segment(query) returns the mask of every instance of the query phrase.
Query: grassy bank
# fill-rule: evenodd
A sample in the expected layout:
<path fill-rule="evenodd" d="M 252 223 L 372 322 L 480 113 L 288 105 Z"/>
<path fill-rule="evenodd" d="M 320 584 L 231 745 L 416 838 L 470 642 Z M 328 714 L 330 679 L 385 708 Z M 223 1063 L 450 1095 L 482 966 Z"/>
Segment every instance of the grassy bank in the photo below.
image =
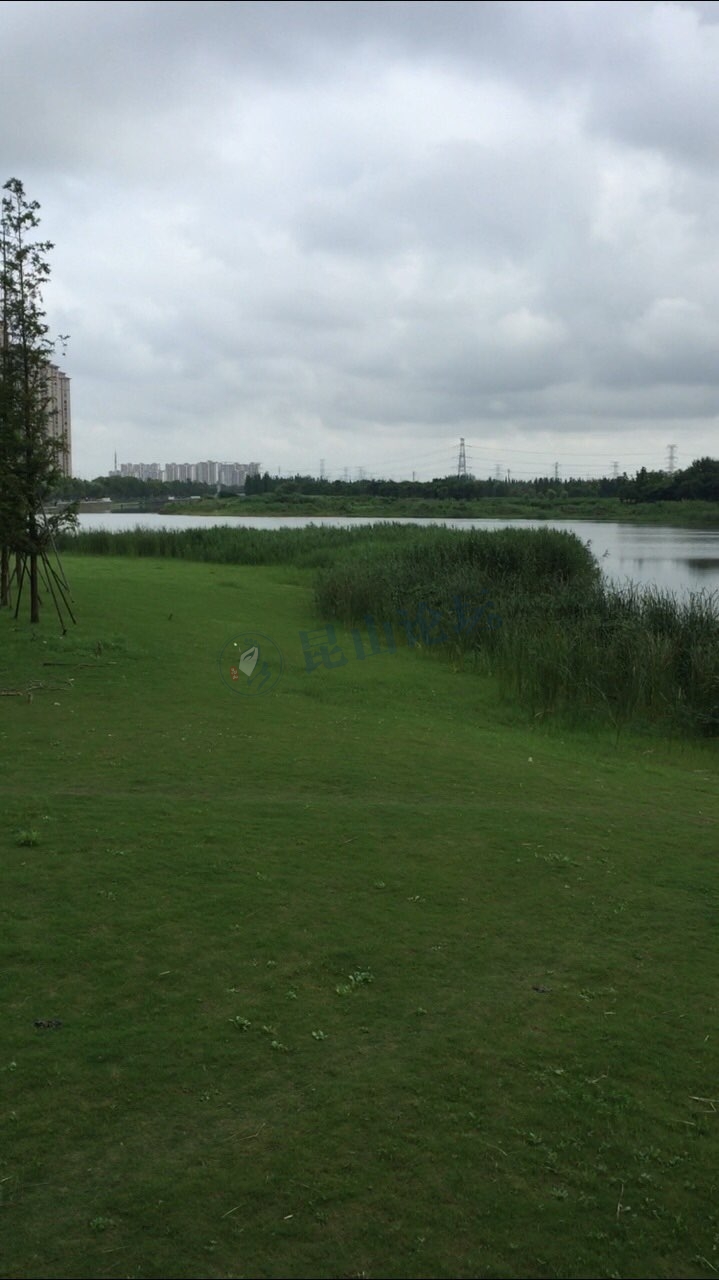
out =
<path fill-rule="evenodd" d="M 31 1276 L 713 1276 L 719 1264 L 715 1096 L 717 760 L 709 749 L 530 729 L 498 698 L 494 685 L 406 647 L 359 661 L 342 625 L 335 636 L 346 664 L 307 671 L 300 634 L 319 627 L 307 569 L 68 556 L 80 624 L 64 641 L 48 618 L 35 633 L 0 614 L 3 769 L 3 1017 L 0 1022 L 2 1275 Z M 228 639 L 251 627 L 270 636 L 285 654 L 285 672 L 272 696 L 244 697 L 221 682 L 216 659 Z"/>
<path fill-rule="evenodd" d="M 574 535 L 550 529 L 529 530 L 457 531 L 385 523 L 344 529 L 320 526 L 272 531 L 223 527 L 179 531 L 137 530 L 114 534 L 103 530 L 68 536 L 61 544 L 65 550 L 103 556 L 111 554 L 202 561 L 219 564 L 274 565 L 318 570 L 317 609 L 324 619 L 362 625 L 368 616 L 398 630 L 400 642 L 422 645 L 499 679 L 504 693 L 519 701 L 532 717 L 558 717 L 573 723 L 587 718 L 622 731 L 629 726 L 671 733 L 719 734 L 719 613 L 716 602 L 700 595 L 679 603 L 669 593 L 632 588 L 614 589 L 602 583 L 597 565 L 587 547 Z M 397 642 L 387 633 L 383 643 Z"/>
<path fill-rule="evenodd" d="M 588 498 L 558 499 L 487 498 L 480 501 L 429 500 L 378 498 L 365 498 L 286 495 L 282 497 L 271 495 L 243 498 L 209 498 L 187 503 L 171 503 L 163 508 L 163 514 L 204 515 L 240 515 L 353 516 L 439 518 L 562 520 L 604 521 L 680 527 L 719 528 L 719 503 L 696 501 L 641 503 L 625 503 L 615 499 Z"/>

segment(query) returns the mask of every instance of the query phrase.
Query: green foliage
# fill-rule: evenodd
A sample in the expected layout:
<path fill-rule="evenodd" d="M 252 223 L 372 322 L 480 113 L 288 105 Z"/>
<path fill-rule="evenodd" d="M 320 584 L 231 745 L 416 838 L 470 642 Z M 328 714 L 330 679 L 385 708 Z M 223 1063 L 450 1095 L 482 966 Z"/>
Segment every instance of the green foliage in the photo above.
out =
<path fill-rule="evenodd" d="M 62 552 L 76 552 L 86 555 L 118 555 L 134 557 L 158 557 L 225 564 L 263 565 L 282 564 L 305 568 L 314 568 L 331 564 L 340 556 L 356 556 L 375 546 L 389 547 L 409 542 L 418 535 L 416 527 L 386 523 L 379 525 L 354 527 L 350 529 L 311 525 L 301 529 L 262 530 L 224 526 L 181 530 L 143 529 L 115 533 L 104 530 L 80 531 L 65 537 L 58 543 Z"/>
<path fill-rule="evenodd" d="M 506 588 L 513 591 L 546 589 L 592 584 L 600 575 L 592 555 L 575 535 L 551 529 L 527 530 L 509 528 L 490 531 L 421 528 L 390 550 L 379 534 L 364 557 L 341 560 L 319 575 L 316 594 L 318 610 L 328 616 L 357 621 L 369 613 L 388 620 L 400 608 L 409 609 L 422 602 L 446 616 L 452 613 L 454 597 L 478 600 L 479 594 Z"/>
<path fill-rule="evenodd" d="M 368 478 L 357 480 L 332 480 L 300 474 L 286 478 L 265 474 L 246 477 L 245 494 L 253 500 L 271 499 L 274 506 L 294 506 L 310 498 L 329 499 L 350 498 L 356 501 L 366 497 L 388 501 L 469 502 L 513 498 L 549 503 L 564 499 L 614 498 L 629 502 L 691 500 L 719 501 L 719 459 L 704 458 L 695 461 L 686 469 L 673 472 L 640 470 L 631 478 L 626 475 L 586 479 L 571 476 L 564 479 L 546 476 L 525 480 L 506 478 L 448 475 L 427 481 Z"/>
<path fill-rule="evenodd" d="M 683 601 L 658 589 L 601 585 L 590 592 L 549 592 L 531 597 L 508 597 L 504 603 L 504 627 L 491 663 L 506 692 L 518 697 L 534 716 L 557 716 L 574 723 L 596 720 L 610 723 L 615 729 L 655 727 L 664 732 L 719 736 L 719 613 L 715 599 L 700 592 Z"/>
<path fill-rule="evenodd" d="M 412 515 L 521 515 L 542 518 L 557 514 L 584 514 L 585 518 L 613 518 L 634 519 L 635 506 L 663 506 L 665 519 L 669 508 L 684 506 L 683 519 L 690 522 L 697 514 L 687 509 L 705 505 L 704 519 L 719 518 L 716 506 L 719 501 L 719 460 L 704 457 L 671 474 L 662 471 L 648 472 L 644 467 L 635 475 L 587 479 L 570 477 L 560 481 L 548 476 L 525 480 L 447 476 L 427 481 L 372 479 L 334 481 L 302 475 L 282 479 L 265 474 L 247 477 L 243 497 L 199 482 L 146 480 L 125 476 L 103 476 L 90 480 L 61 477 L 54 492 L 58 500 L 107 498 L 146 504 L 165 498 L 203 498 L 172 509 L 194 513 L 223 512 L 238 514 L 281 512 L 316 514 L 389 513 Z"/>
<path fill-rule="evenodd" d="M 9 604 L 11 553 L 19 558 L 18 597 L 22 589 L 25 562 L 29 569 L 31 622 L 39 621 L 38 559 L 43 556 L 60 526 L 72 521 L 72 513 L 57 514 L 48 520 L 43 510 L 60 474 L 59 460 L 63 442 L 52 433 L 50 420 L 49 359 L 52 349 L 42 304 L 42 292 L 50 273 L 46 255 L 53 246 L 48 242 L 33 241 L 30 237 L 39 223 L 37 202 L 29 202 L 19 179 L 11 179 L 4 184 L 0 219 L 0 474 L 3 480 L 0 489 L 0 604 Z"/>
<path fill-rule="evenodd" d="M 76 500 L 87 500 L 108 498 L 116 502 L 132 502 L 140 504 L 159 499 L 167 501 L 169 497 L 188 498 L 193 495 L 215 495 L 217 486 L 193 481 L 176 481 L 142 480 L 134 476 L 114 475 L 102 476 L 89 480 L 63 475 L 57 479 L 53 492 L 53 500 L 59 501 Z"/>
<path fill-rule="evenodd" d="M 506 529 L 489 532 L 424 531 L 407 546 L 399 546 L 388 554 L 370 553 L 356 559 L 338 561 L 318 574 L 316 600 L 320 614 L 357 625 L 369 615 L 391 623 L 401 610 L 412 613 L 421 601 L 435 612 L 448 639 L 441 647 L 453 660 L 470 658 L 480 670 L 497 676 L 506 695 L 516 698 L 536 717 L 557 716 L 574 721 L 598 718 L 619 729 L 652 725 L 666 731 L 719 736 L 719 612 L 716 601 L 700 592 L 681 602 L 671 594 L 651 589 L 613 587 L 604 582 L 590 552 L 575 535 L 549 529 L 531 530 Z M 480 606 L 475 624 L 458 630 L 456 624 L 457 599 Z"/>
<path fill-rule="evenodd" d="M 719 460 L 706 457 L 694 461 L 688 468 L 673 473 L 650 471 L 642 467 L 633 480 L 625 480 L 620 489 L 620 497 L 631 502 L 694 501 L 719 501 Z"/>
<path fill-rule="evenodd" d="M 719 502 L 695 499 L 644 501 L 621 500 L 618 496 L 598 495 L 590 491 L 576 494 L 531 491 L 507 495 L 482 496 L 469 499 L 427 496 L 408 496 L 388 497 L 357 494 L 327 495 L 282 494 L 274 492 L 242 499 L 222 495 L 189 503 L 179 503 L 165 510 L 174 514 L 252 516 L 280 515 L 333 517 L 338 516 L 385 518 L 403 518 L 530 519 L 534 521 L 566 520 L 615 521 L 626 523 L 708 528 L 719 527 Z"/>
<path fill-rule="evenodd" d="M 39 833 L 33 829 L 23 829 L 18 831 L 15 842 L 18 847 L 36 847 L 39 843 Z"/>

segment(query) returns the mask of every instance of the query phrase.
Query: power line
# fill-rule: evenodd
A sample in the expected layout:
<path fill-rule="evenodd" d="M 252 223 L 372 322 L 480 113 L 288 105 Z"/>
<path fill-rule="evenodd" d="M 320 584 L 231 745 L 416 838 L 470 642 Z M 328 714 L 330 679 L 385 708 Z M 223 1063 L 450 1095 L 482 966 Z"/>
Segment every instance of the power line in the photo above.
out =
<path fill-rule="evenodd" d="M 566 483 L 571 480 L 619 478 L 619 461 L 608 462 L 605 454 L 564 455 L 561 463 L 541 448 L 506 446 L 501 442 L 493 444 L 475 443 L 462 436 L 454 452 L 449 441 L 419 454 L 382 460 L 377 466 L 368 468 L 354 464 L 328 470 L 325 459 L 320 459 L 320 479 L 349 481 L 351 474 L 358 478 L 375 480 L 416 478 L 422 481 L 453 477 L 468 478 L 479 475 L 497 479 L 507 472 L 504 455 L 508 453 L 515 461 L 512 474 L 515 479 L 553 479 L 555 483 Z M 676 444 L 668 447 L 668 468 L 671 474 L 676 468 Z M 646 453 L 625 455 L 624 464 L 634 456 L 646 464 Z"/>

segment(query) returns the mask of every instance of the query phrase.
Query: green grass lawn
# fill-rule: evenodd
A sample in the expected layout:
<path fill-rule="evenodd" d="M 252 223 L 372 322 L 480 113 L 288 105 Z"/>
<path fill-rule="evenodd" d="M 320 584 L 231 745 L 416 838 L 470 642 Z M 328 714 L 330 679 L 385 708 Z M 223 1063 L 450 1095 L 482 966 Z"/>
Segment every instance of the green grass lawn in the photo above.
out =
<path fill-rule="evenodd" d="M 417 649 L 357 660 L 349 634 L 336 629 L 348 663 L 306 672 L 299 631 L 324 625 L 312 612 L 311 574 L 303 570 L 67 556 L 80 625 L 62 640 L 49 608 L 39 630 L 0 614 L 0 689 L 0 736 L 3 763 L 2 884 L 3 1015 L 0 1024 L 0 1275 L 7 1277 L 570 1277 L 710 1277 L 719 1273 L 718 769 L 716 747 L 535 729 L 487 681 Z M 271 694 L 244 697 L 221 680 L 217 656 L 228 641 L 252 628 L 271 637 L 284 653 L 285 671 Z"/>

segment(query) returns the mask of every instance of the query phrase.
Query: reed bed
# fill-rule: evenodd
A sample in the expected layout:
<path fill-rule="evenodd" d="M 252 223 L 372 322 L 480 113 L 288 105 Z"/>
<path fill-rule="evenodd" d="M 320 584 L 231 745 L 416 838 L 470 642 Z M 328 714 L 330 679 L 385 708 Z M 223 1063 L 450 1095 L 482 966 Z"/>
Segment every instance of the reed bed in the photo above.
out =
<path fill-rule="evenodd" d="M 180 530 L 139 528 L 127 531 L 85 530 L 64 534 L 58 544 L 60 552 L 102 556 L 161 557 L 213 563 L 258 565 L 291 564 L 298 567 L 315 568 L 332 564 L 339 555 L 357 553 L 372 545 L 395 546 L 410 541 L 417 536 L 418 526 L 385 523 L 348 528 L 313 525 L 294 529 L 262 530 L 221 525 Z"/>
<path fill-rule="evenodd" d="M 607 723 L 619 730 L 657 728 L 664 732 L 719 736 L 719 602 L 714 594 L 696 593 L 684 600 L 654 588 L 615 587 L 605 581 L 588 548 L 573 534 L 551 530 L 501 530 L 466 533 L 435 531 L 435 538 L 397 547 L 385 556 L 366 554 L 349 566 L 341 561 L 319 572 L 315 597 L 320 613 L 356 625 L 369 615 L 381 621 L 413 619 L 412 637 L 498 678 L 505 693 L 521 702 L 536 719 L 553 717 L 574 723 Z"/>
<path fill-rule="evenodd" d="M 458 530 L 386 523 L 347 528 L 312 525 L 299 529 L 261 530 L 223 526 L 182 530 L 85 531 L 63 536 L 59 549 L 73 554 L 174 558 L 227 564 L 288 565 L 316 570 L 315 602 L 323 619 L 361 625 L 368 617 L 393 624 L 409 643 L 431 646 L 456 662 L 496 677 L 507 696 L 519 700 L 534 718 L 610 724 L 616 729 L 649 728 L 694 735 L 719 736 L 719 602 L 715 594 L 697 593 L 683 600 L 654 588 L 608 585 L 588 547 L 575 534 L 551 529 Z"/>

